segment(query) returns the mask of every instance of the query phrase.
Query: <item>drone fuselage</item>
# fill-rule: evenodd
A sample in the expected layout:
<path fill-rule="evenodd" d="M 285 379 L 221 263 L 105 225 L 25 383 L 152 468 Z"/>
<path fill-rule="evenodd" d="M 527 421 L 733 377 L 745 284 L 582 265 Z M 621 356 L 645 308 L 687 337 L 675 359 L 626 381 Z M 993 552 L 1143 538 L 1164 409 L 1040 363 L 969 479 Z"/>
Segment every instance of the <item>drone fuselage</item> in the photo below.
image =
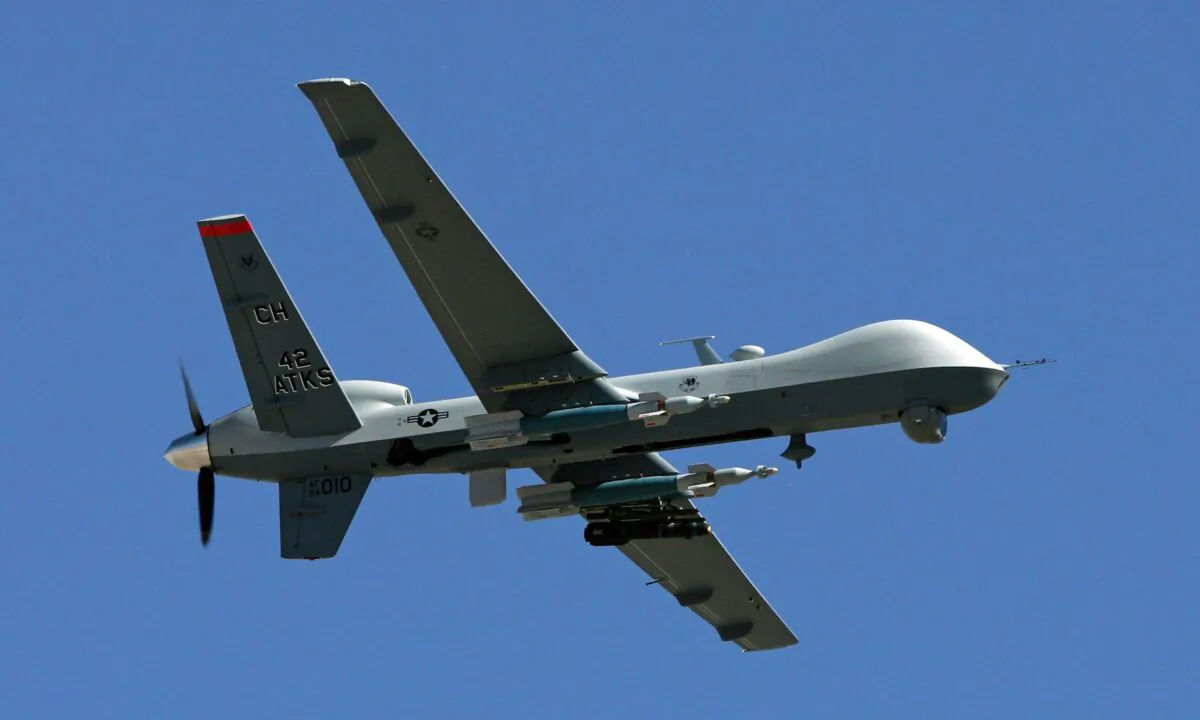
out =
<path fill-rule="evenodd" d="M 244 407 L 214 422 L 208 430 L 207 450 L 216 474 L 274 482 L 326 473 L 366 474 L 374 477 L 435 473 L 465 473 L 495 467 L 515 468 L 552 466 L 648 452 L 776 436 L 788 436 L 897 422 L 906 409 L 925 405 L 950 415 L 978 408 L 994 397 L 1008 377 L 1006 370 L 951 333 L 921 321 L 895 320 L 864 326 L 800 349 L 761 358 L 613 378 L 609 381 L 634 399 L 644 393 L 691 397 L 728 396 L 731 402 L 674 417 L 662 426 L 650 427 L 638 420 L 531 440 L 522 446 L 473 451 L 468 444 L 467 418 L 487 414 L 478 398 L 466 397 L 430 402 L 402 403 L 398 386 L 374 381 L 342 381 L 364 425 L 345 435 L 301 438 L 259 430 L 252 406 Z"/>

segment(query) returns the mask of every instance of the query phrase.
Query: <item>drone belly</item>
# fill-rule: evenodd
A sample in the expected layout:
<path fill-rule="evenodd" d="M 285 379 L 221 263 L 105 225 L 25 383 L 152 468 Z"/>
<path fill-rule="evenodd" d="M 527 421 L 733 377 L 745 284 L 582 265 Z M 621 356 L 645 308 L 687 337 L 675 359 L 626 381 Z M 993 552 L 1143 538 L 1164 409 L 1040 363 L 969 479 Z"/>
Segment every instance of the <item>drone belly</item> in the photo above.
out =
<path fill-rule="evenodd" d="M 214 458 L 214 470 L 220 475 L 271 482 L 304 478 L 322 474 L 333 473 L 371 475 L 370 466 L 359 446 L 334 446 L 313 450 L 301 450 L 272 453 L 259 453 L 227 456 L 218 461 Z"/>
<path fill-rule="evenodd" d="M 208 431 L 208 442 L 213 470 L 220 475 L 267 481 L 301 478 L 325 472 L 360 473 L 369 474 L 369 464 L 365 459 L 361 446 L 379 431 L 369 422 L 357 431 L 338 435 L 295 438 L 283 433 L 263 431 L 259 427 L 252 407 L 247 406 L 212 423 Z"/>
<path fill-rule="evenodd" d="M 979 407 L 992 399 L 1007 376 L 1000 370 L 976 367 L 932 367 L 848 376 L 834 379 L 783 384 L 766 373 L 758 376 L 754 388 L 731 395 L 731 401 L 716 412 L 700 412 L 674 419 L 664 427 L 647 428 L 634 425 L 612 428 L 572 438 L 572 454 L 560 457 L 561 462 L 575 462 L 592 456 L 594 451 L 608 455 L 641 453 L 778 436 L 795 435 L 897 422 L 905 410 L 919 404 L 941 409 L 947 414 L 961 413 Z"/>

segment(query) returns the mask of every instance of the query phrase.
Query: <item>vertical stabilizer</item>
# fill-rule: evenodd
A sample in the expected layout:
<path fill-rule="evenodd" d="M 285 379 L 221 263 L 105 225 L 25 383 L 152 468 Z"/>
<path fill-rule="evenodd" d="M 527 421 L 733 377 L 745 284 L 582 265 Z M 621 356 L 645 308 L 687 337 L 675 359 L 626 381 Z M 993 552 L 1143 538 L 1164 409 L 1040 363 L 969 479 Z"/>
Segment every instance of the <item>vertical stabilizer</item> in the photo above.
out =
<path fill-rule="evenodd" d="M 199 220 L 199 229 L 260 429 L 300 437 L 348 433 L 361 427 L 361 421 L 244 214 Z"/>

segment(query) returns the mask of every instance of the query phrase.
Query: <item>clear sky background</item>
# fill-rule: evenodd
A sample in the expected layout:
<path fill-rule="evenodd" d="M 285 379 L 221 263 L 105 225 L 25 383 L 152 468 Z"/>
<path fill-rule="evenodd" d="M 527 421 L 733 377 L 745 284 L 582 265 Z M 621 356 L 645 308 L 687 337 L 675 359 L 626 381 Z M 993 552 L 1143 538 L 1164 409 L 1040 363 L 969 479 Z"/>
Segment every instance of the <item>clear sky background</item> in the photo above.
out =
<path fill-rule="evenodd" d="M 6 4 L 0 37 L 4 86 L 0 292 L 4 344 L 0 529 L 0 717 L 521 717 L 554 715 L 983 718 L 1197 717 L 1200 712 L 1200 492 L 1196 480 L 1196 200 L 1200 177 L 1200 12 L 1193 3 L 633 3 L 259 3 L 255 2 Z M 471 511 L 462 476 L 399 478 L 373 484 L 337 559 L 315 563 L 280 560 L 273 486 L 219 478 L 214 542 L 198 545 L 194 477 L 163 462 L 165 444 L 190 427 L 175 360 L 186 357 L 207 419 L 242 406 L 247 396 L 194 223 L 203 216 L 247 212 L 339 375 L 407 383 L 421 400 L 470 392 L 295 82 L 334 75 L 367 80 L 527 283 L 588 353 L 615 375 L 690 364 L 688 348 L 658 348 L 660 339 L 714 333 L 722 355 L 747 342 L 781 352 L 872 321 L 911 316 L 945 326 L 999 362 L 1049 355 L 1060 363 L 1016 374 L 990 406 L 953 419 L 947 444 L 918 447 L 893 426 L 812 436 L 819 455 L 799 473 L 777 457 L 785 438 L 667 454 L 675 464 L 782 465 L 781 474 L 725 492 L 705 508 L 728 548 L 802 640 L 790 650 L 745 655 L 643 578 L 618 552 L 585 546 L 577 520 L 521 524 L 514 505 Z"/>

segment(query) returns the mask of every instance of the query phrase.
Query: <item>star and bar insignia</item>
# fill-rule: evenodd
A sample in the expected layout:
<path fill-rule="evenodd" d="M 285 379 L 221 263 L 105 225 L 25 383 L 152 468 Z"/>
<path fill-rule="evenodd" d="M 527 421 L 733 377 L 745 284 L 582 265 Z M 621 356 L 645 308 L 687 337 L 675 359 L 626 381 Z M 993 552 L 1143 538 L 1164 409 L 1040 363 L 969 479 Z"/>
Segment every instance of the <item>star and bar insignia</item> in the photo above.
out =
<path fill-rule="evenodd" d="M 415 423 L 422 427 L 433 427 L 439 420 L 448 418 L 450 414 L 446 411 L 439 411 L 433 408 L 428 408 L 417 414 L 409 416 L 403 422 L 410 423 Z"/>

